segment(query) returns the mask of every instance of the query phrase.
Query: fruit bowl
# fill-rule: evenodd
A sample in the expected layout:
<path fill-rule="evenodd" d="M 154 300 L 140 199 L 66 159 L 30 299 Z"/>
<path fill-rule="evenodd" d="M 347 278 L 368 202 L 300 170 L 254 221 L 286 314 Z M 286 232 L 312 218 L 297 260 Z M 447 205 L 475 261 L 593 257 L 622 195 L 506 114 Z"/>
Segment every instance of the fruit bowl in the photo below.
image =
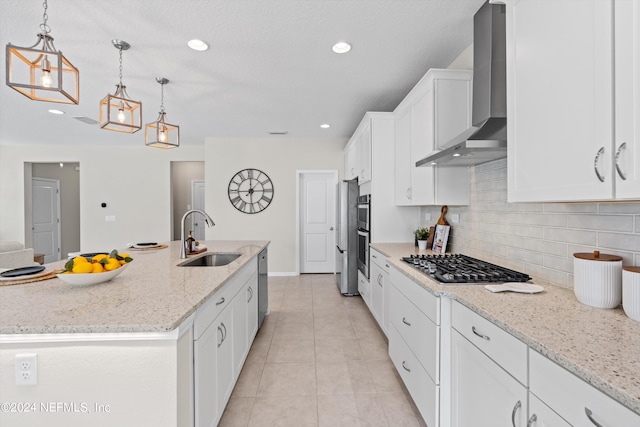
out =
<path fill-rule="evenodd" d="M 99 284 L 110 280 L 119 275 L 129 264 L 129 263 L 122 265 L 117 269 L 100 273 L 77 273 L 57 274 L 57 277 L 63 281 L 73 286 L 85 286 Z"/>

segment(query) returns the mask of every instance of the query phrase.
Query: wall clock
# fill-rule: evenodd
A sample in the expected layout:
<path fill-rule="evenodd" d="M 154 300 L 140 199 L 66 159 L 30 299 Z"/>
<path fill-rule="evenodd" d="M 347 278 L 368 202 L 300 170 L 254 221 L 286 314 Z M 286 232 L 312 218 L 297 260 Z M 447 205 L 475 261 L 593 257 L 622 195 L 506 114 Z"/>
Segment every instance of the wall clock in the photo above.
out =
<path fill-rule="evenodd" d="M 274 187 L 272 182 L 267 174 L 257 169 L 248 168 L 237 172 L 231 179 L 228 186 L 228 196 L 231 203 L 235 208 L 241 212 L 248 214 L 253 214 L 258 213 L 267 208 L 273 199 L 274 191 Z"/>

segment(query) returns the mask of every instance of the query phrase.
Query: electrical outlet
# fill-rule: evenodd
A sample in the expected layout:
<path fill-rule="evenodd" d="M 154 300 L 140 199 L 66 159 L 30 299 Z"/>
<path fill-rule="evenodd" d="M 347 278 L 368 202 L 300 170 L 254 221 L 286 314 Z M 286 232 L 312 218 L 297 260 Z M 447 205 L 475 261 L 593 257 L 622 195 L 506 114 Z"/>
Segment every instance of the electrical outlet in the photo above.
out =
<path fill-rule="evenodd" d="M 460 215 L 458 214 L 452 214 L 451 217 L 452 222 L 455 223 L 459 223 L 460 219 Z"/>
<path fill-rule="evenodd" d="M 15 357 L 15 375 L 16 385 L 37 385 L 37 354 L 17 354 Z"/>
<path fill-rule="evenodd" d="M 430 221 L 431 219 L 431 215 L 428 211 L 426 214 L 425 212 L 425 221 Z"/>

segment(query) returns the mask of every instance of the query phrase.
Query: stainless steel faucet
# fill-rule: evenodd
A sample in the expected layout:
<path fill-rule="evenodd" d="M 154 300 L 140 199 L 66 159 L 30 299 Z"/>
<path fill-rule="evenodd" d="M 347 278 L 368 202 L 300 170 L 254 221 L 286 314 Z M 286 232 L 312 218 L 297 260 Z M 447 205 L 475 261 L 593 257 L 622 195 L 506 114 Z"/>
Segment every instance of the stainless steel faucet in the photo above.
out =
<path fill-rule="evenodd" d="M 205 212 L 201 210 L 197 209 L 193 209 L 187 211 L 183 216 L 181 220 L 181 236 L 180 240 L 181 244 L 180 253 L 180 259 L 186 259 L 185 238 L 185 221 L 188 215 L 192 213 L 199 213 L 203 215 L 206 223 L 209 228 L 215 225 L 215 224 L 211 217 Z"/>

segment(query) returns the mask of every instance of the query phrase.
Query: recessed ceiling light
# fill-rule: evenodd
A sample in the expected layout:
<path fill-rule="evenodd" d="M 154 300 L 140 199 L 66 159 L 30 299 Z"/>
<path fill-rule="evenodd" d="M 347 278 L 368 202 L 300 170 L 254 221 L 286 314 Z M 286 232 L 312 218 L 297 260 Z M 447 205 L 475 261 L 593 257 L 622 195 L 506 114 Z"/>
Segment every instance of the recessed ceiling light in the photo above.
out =
<path fill-rule="evenodd" d="M 192 39 L 187 43 L 190 48 L 197 51 L 205 51 L 209 49 L 209 45 L 205 42 L 201 40 L 197 39 Z"/>
<path fill-rule="evenodd" d="M 52 114 L 61 115 L 66 114 L 63 111 L 55 109 L 49 109 L 48 111 Z"/>
<path fill-rule="evenodd" d="M 330 124 L 324 123 L 325 124 L 321 124 L 320 127 L 324 129 L 330 128 L 331 126 Z"/>
<path fill-rule="evenodd" d="M 334 44 L 332 48 L 333 52 L 340 54 L 346 53 L 350 51 L 351 50 L 351 46 L 349 43 L 345 42 L 339 42 L 335 44 Z"/>
<path fill-rule="evenodd" d="M 451 156 L 455 157 L 459 157 L 462 155 L 459 153 L 455 153 Z"/>

